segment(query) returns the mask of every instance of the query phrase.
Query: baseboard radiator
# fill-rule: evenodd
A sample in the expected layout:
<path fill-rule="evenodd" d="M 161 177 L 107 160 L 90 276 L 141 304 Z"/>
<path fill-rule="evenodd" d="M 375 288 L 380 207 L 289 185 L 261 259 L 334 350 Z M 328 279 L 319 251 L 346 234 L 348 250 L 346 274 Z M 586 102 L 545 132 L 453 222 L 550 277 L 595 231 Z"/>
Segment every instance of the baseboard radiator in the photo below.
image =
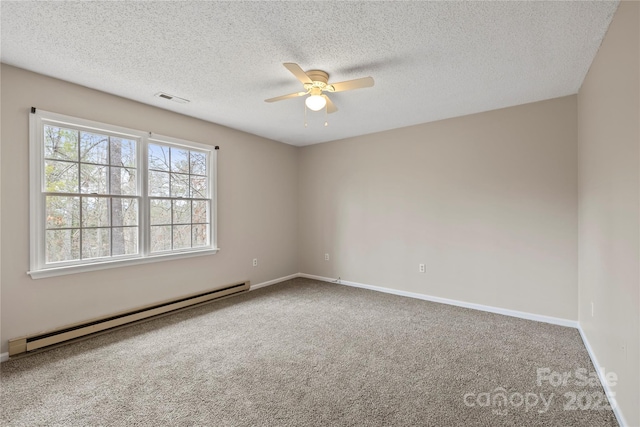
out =
<path fill-rule="evenodd" d="M 9 340 L 9 357 L 16 356 L 53 347 L 87 338 L 90 336 L 143 321 L 149 320 L 179 311 L 208 303 L 214 300 L 248 291 L 250 287 L 249 281 L 230 285 L 224 288 L 186 296 L 99 318 L 75 324 L 29 336 Z"/>

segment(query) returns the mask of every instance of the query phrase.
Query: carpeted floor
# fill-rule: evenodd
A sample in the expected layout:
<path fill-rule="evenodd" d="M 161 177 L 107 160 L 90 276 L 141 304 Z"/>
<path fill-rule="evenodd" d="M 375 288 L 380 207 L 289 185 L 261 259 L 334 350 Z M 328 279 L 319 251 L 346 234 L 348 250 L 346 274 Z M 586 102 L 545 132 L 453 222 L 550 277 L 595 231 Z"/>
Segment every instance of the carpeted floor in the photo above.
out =
<path fill-rule="evenodd" d="M 582 377 L 596 374 L 578 332 L 573 329 L 305 279 L 296 279 L 38 354 L 1 364 L 1 426 L 438 426 L 617 426 L 599 383 L 585 385 Z"/>

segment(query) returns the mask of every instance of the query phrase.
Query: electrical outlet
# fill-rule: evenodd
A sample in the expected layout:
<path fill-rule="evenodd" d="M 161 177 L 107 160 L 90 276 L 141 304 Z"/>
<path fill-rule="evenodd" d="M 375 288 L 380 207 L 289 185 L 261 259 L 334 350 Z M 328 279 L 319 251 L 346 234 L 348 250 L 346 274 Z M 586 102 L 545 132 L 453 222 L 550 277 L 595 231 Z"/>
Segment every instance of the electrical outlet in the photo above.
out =
<path fill-rule="evenodd" d="M 256 258 L 254 258 L 252 263 L 253 267 L 257 267 L 258 265 L 258 259 Z"/>
<path fill-rule="evenodd" d="M 326 260 L 324 261 L 329 261 L 330 259 L 329 253 L 325 253 L 324 259 Z"/>
<path fill-rule="evenodd" d="M 426 272 L 426 268 L 425 264 L 419 264 L 419 271 L 420 273 L 424 273 Z"/>

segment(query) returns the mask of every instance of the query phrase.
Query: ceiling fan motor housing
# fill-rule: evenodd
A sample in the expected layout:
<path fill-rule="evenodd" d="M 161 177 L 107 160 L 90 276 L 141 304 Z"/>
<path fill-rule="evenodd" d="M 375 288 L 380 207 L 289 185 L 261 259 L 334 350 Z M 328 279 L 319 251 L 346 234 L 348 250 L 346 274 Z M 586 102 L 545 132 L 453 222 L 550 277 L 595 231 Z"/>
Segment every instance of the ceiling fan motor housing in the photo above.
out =
<path fill-rule="evenodd" d="M 325 85 L 327 84 L 329 76 L 329 74 L 324 71 L 320 70 L 311 70 L 307 72 L 306 73 L 311 80 L 315 83 L 322 83 Z"/>
<path fill-rule="evenodd" d="M 307 76 L 312 80 L 312 83 L 305 83 L 304 86 L 305 90 L 309 91 L 313 91 L 314 88 L 320 89 L 320 92 L 324 90 L 330 90 L 331 87 L 327 84 L 328 82 L 329 74 L 324 71 L 320 70 L 311 70 L 306 72 Z"/>

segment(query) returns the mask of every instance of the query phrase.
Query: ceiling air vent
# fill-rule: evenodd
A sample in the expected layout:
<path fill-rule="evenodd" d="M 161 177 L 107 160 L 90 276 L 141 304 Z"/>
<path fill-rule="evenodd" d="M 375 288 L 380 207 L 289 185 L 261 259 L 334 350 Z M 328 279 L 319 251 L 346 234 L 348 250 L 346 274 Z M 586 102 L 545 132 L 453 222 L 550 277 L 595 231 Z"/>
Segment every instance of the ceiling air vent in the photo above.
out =
<path fill-rule="evenodd" d="M 185 104 L 190 102 L 190 100 L 189 100 L 172 95 L 166 93 L 160 92 L 159 92 L 154 95 L 157 97 L 173 101 L 178 103 Z"/>

